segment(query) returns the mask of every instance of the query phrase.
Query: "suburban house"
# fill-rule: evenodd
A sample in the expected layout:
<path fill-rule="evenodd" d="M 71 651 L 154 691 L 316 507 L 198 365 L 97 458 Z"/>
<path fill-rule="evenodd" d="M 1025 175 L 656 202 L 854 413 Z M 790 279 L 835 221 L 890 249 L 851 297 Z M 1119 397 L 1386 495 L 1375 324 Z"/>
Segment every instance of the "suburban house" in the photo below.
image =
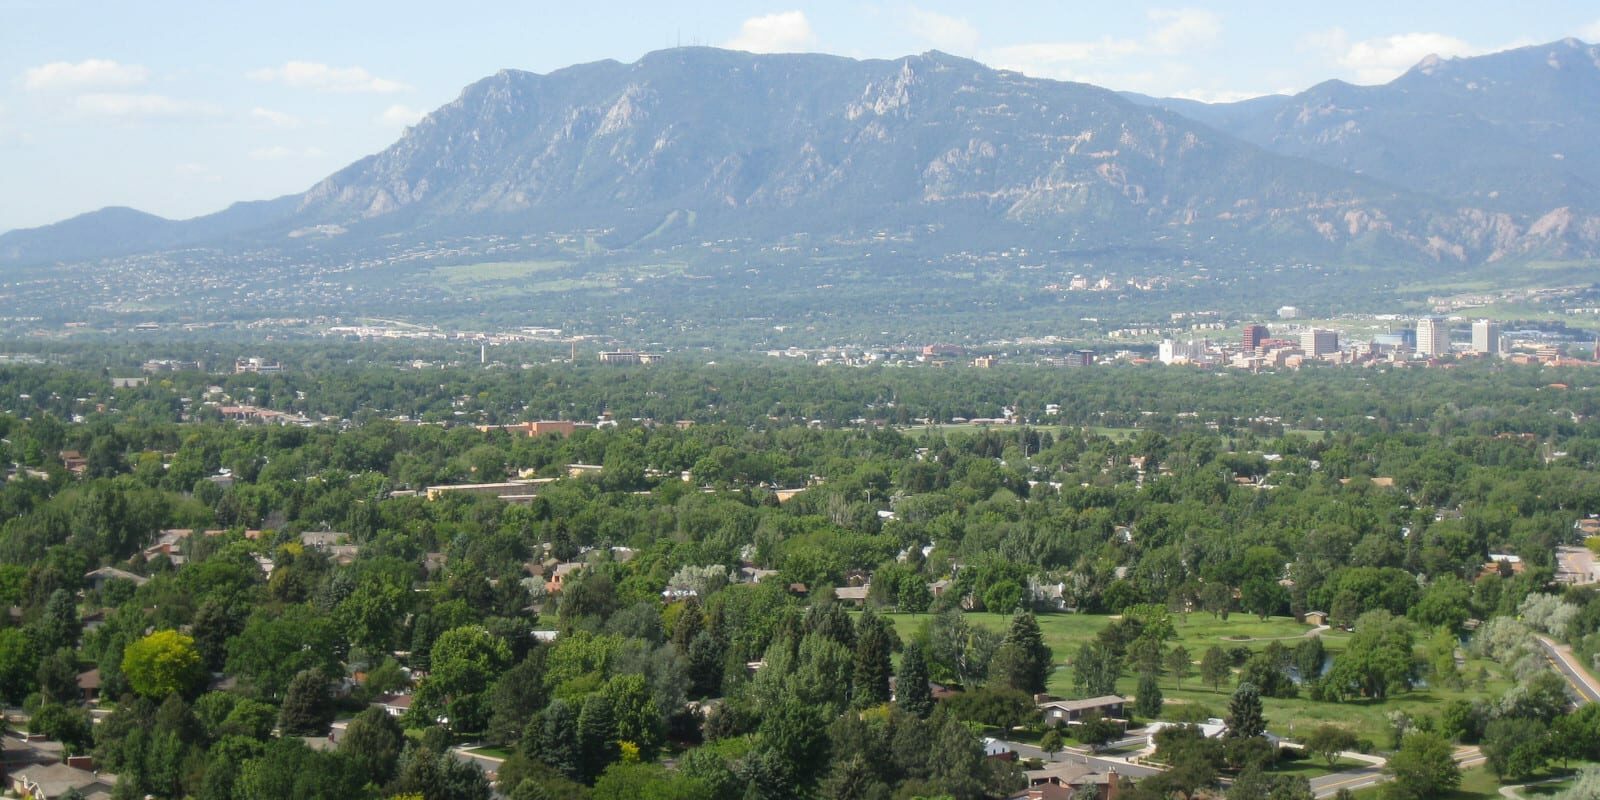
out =
<path fill-rule="evenodd" d="M 407 713 L 412 706 L 413 696 L 409 694 L 385 694 L 374 699 L 371 705 L 381 708 L 392 717 L 400 717 Z"/>
<path fill-rule="evenodd" d="M 91 705 L 98 703 L 101 686 L 101 674 L 99 669 L 95 668 L 78 674 L 76 682 L 85 702 Z"/>
<path fill-rule="evenodd" d="M 125 580 L 130 581 L 136 585 L 141 586 L 149 582 L 148 578 L 123 570 L 112 567 L 106 566 L 94 570 L 85 574 L 84 579 L 90 584 L 90 588 L 96 591 L 101 591 L 111 580 Z"/>
<path fill-rule="evenodd" d="M 116 777 L 61 763 L 26 767 L 10 773 L 12 791 L 19 796 L 31 800 L 54 800 L 65 796 L 74 791 L 85 800 L 110 800 L 116 781 Z"/>
<path fill-rule="evenodd" d="M 298 537 L 302 546 L 307 549 L 326 550 L 331 547 L 341 544 L 348 539 L 348 533 L 328 531 L 304 532 Z"/>
<path fill-rule="evenodd" d="M 984 737 L 983 742 L 985 759 L 995 759 L 1009 761 L 1015 761 L 1019 758 L 1017 752 L 1007 743 L 992 737 Z"/>
<path fill-rule="evenodd" d="M 834 596 L 839 602 L 859 607 L 865 604 L 870 587 L 865 585 L 853 586 L 838 587 L 834 589 Z"/>
<path fill-rule="evenodd" d="M 1029 788 L 1011 796 L 1009 800 L 1070 800 L 1080 797 L 1079 792 L 1093 791 L 1097 800 L 1114 800 L 1117 794 L 1119 778 L 1114 768 L 1102 772 L 1083 763 L 1051 762 L 1040 769 L 1023 771 Z"/>
<path fill-rule="evenodd" d="M 154 542 L 142 552 L 143 556 L 147 561 L 164 555 L 175 565 L 181 565 L 185 560 L 182 554 L 183 544 L 193 532 L 187 529 L 168 529 L 160 532 Z"/>
<path fill-rule="evenodd" d="M 564 562 L 556 565 L 550 573 L 550 577 L 545 586 L 547 593 L 552 594 L 560 593 L 568 577 L 584 568 L 586 564 L 582 562 Z"/>
<path fill-rule="evenodd" d="M 1051 700 L 1039 704 L 1046 725 L 1071 725 L 1080 724 L 1086 716 L 1097 713 L 1103 718 L 1115 720 L 1125 719 L 1125 705 L 1128 699 L 1115 694 L 1079 700 Z"/>
<path fill-rule="evenodd" d="M 955 695 L 960 692 L 944 684 L 938 683 L 930 680 L 928 684 L 931 696 L 935 701 L 942 700 Z M 890 675 L 889 682 L 892 702 L 897 698 L 896 692 L 897 688 L 897 677 Z"/>

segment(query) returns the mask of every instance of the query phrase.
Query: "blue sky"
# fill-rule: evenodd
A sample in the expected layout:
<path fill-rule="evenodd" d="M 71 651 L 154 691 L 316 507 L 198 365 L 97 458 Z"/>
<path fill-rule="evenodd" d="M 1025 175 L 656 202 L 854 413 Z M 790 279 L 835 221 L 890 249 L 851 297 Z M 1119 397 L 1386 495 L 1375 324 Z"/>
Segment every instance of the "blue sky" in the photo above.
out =
<path fill-rule="evenodd" d="M 333 170 L 386 146 L 423 113 L 449 101 L 468 83 L 506 67 L 544 72 L 574 63 L 610 58 L 625 61 L 681 42 L 762 51 L 819 51 L 855 57 L 890 57 L 936 48 L 1042 77 L 1087 81 L 1116 89 L 1216 101 L 1302 89 L 1331 77 L 1364 84 L 1386 82 L 1427 54 L 1468 55 L 1573 36 L 1600 41 L 1600 5 L 1591 2 L 1376 2 L 1365 0 L 1312 4 L 1270 2 L 1114 3 L 1067 0 L 957 2 L 597 2 L 329 2 L 0 0 L 0 230 L 44 224 L 107 205 L 127 205 L 175 218 L 215 211 L 232 202 L 302 191 Z"/>

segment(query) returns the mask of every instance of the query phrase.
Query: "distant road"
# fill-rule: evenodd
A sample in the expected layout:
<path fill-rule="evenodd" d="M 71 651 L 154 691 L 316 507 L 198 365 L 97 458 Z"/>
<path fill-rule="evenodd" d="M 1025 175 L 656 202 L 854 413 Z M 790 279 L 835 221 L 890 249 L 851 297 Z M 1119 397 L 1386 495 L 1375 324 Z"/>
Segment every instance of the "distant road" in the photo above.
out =
<path fill-rule="evenodd" d="M 1544 649 L 1547 658 L 1573 689 L 1581 704 L 1588 703 L 1600 703 L 1600 684 L 1572 653 L 1570 647 L 1560 644 L 1545 636 L 1536 637 Z"/>
<path fill-rule="evenodd" d="M 1035 746 L 1024 743 L 1001 740 L 1003 744 L 1025 758 L 1034 758 L 1049 763 L 1082 763 L 1102 772 L 1115 770 L 1119 775 L 1135 779 L 1148 777 L 1161 773 L 1160 769 L 1154 767 L 1130 763 L 1123 759 L 1098 756 L 1083 748 L 1073 747 L 1065 748 L 1053 758 Z M 1143 741 L 1145 737 L 1130 737 L 1123 742 Z"/>

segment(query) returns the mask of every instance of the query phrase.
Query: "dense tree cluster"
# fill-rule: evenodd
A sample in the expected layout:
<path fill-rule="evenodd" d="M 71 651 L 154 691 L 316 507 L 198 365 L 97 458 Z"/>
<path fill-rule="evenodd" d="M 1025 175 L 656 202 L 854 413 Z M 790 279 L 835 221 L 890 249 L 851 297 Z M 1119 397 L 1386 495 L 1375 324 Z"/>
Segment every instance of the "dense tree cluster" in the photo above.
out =
<path fill-rule="evenodd" d="M 737 364 L 704 369 L 399 372 L 348 367 L 275 376 L 188 375 L 108 395 L 98 377 L 59 368 L 0 368 L 0 453 L 16 466 L 0 493 L 0 596 L 18 612 L 0 631 L 0 697 L 34 708 L 36 724 L 121 777 L 125 796 L 484 798 L 490 787 L 457 743 L 481 739 L 510 754 L 498 774 L 507 797 L 986 797 L 1018 788 L 1017 770 L 986 759 L 973 728 L 1038 724 L 1031 694 L 1109 695 L 1132 680 L 1136 718 L 1172 717 L 1160 679 L 1225 691 L 1230 735 L 1214 741 L 1177 726 L 1159 740 L 1172 771 L 1143 791 L 1189 794 L 1228 774 L 1240 796 L 1300 797 L 1301 785 L 1272 774 L 1262 698 L 1379 703 L 1425 681 L 1466 686 L 1454 656 L 1469 619 L 1481 620 L 1469 648 L 1520 679 L 1511 692 L 1441 709 L 1435 730 L 1398 729 L 1395 790 L 1419 797 L 1449 786 L 1434 739 L 1480 742 L 1498 774 L 1524 776 L 1557 759 L 1595 758 L 1570 743 L 1600 741 L 1535 655 L 1535 633 L 1600 651 L 1600 597 L 1552 586 L 1555 545 L 1574 543 L 1573 521 L 1600 510 L 1600 427 L 1591 393 L 1556 388 L 1536 369 L 1224 377 L 1120 368 L 1113 377 L 1037 370 L 951 381 L 928 370 L 805 371 Z M 1342 639 L 1187 649 L 1175 643 L 1178 620 L 1192 614 L 1279 616 L 1324 611 Z M 202 402 L 214 380 L 232 398 L 335 419 L 316 427 L 238 425 Z M 441 422 L 600 417 L 617 423 L 538 438 Z M 1097 634 L 1060 653 L 1046 645 L 1042 614 L 1115 614 Z M 1062 408 L 1042 423 L 949 432 L 912 421 L 1016 412 L 1038 422 L 1048 401 Z M 526 503 L 426 487 L 518 478 L 548 479 Z M 77 675 L 93 667 L 111 713 L 95 726 L 80 712 Z M 1111 741 L 1117 727 L 1095 717 L 1070 733 L 1081 744 Z M 1305 744 L 1330 762 L 1353 744 L 1334 729 Z M 1485 567 L 1490 552 L 1519 555 L 1520 570 Z M 973 622 L 974 609 L 1008 615 L 1000 631 Z M 338 719 L 337 747 L 313 747 Z M 964 690 L 935 700 L 935 683 Z"/>

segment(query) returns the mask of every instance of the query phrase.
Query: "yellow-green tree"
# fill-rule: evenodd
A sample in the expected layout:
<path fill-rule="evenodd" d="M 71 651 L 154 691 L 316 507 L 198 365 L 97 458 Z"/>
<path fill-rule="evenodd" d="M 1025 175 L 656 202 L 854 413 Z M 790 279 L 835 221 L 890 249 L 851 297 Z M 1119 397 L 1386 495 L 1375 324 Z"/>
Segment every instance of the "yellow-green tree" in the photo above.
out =
<path fill-rule="evenodd" d="M 192 637 L 173 630 L 161 630 L 144 637 L 127 646 L 122 663 L 122 670 L 133 690 L 146 697 L 161 698 L 174 693 L 183 694 L 197 687 L 205 676 L 204 667 Z"/>

